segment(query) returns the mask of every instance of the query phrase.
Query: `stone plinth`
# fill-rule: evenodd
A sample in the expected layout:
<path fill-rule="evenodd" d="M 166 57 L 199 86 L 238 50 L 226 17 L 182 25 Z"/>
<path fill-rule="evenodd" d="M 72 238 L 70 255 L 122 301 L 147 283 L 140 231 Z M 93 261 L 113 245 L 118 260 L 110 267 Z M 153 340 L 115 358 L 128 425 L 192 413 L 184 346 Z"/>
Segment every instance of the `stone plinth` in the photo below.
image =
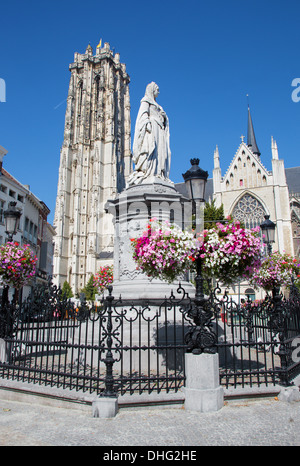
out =
<path fill-rule="evenodd" d="M 180 227 L 185 228 L 190 227 L 192 218 L 191 203 L 176 190 L 172 182 L 164 181 L 154 176 L 146 182 L 126 188 L 115 200 L 107 203 L 107 211 L 113 214 L 115 231 L 114 246 L 114 273 L 113 292 L 115 299 L 121 295 L 124 300 L 135 300 L 148 299 L 162 301 L 165 297 L 169 298 L 172 290 L 175 294 L 180 280 L 183 289 L 192 296 L 194 292 L 194 287 L 182 277 L 175 283 L 169 284 L 158 279 L 151 279 L 138 270 L 132 256 L 133 251 L 130 239 L 141 236 L 151 218 L 172 221 Z"/>
<path fill-rule="evenodd" d="M 106 418 L 110 418 L 115 417 L 118 412 L 118 398 L 116 397 L 98 397 L 93 401 L 92 406 L 93 417 Z"/>
<path fill-rule="evenodd" d="M 185 409 L 192 411 L 207 412 L 216 411 L 222 408 L 224 403 L 224 394 L 223 389 L 220 385 L 219 380 L 219 361 L 218 354 L 201 354 L 199 355 L 188 353 L 185 357 L 186 383 L 185 390 Z"/>
<path fill-rule="evenodd" d="M 0 338 L 0 362 L 3 363 L 10 363 L 11 359 L 11 355 L 12 343 L 10 342 L 5 341 L 4 339 Z"/>

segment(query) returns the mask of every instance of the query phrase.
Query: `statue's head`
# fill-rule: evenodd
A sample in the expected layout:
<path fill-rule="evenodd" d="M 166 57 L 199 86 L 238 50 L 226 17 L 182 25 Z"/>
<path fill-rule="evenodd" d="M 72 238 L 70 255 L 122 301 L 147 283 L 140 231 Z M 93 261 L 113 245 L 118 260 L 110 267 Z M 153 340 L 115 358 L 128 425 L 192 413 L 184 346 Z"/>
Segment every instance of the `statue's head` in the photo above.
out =
<path fill-rule="evenodd" d="M 146 95 L 147 95 L 153 99 L 155 100 L 157 97 L 159 93 L 159 89 L 158 85 L 154 82 L 152 82 L 148 84 L 146 88 Z"/>

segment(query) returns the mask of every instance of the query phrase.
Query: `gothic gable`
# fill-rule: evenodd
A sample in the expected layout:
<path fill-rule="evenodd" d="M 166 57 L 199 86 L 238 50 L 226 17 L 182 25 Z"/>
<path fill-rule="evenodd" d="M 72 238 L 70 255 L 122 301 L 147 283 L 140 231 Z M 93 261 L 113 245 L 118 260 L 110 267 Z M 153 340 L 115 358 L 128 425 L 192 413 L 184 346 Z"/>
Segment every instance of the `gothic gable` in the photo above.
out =
<path fill-rule="evenodd" d="M 259 157 L 253 154 L 249 147 L 242 141 L 222 181 L 225 186 L 225 190 L 232 190 L 254 188 L 269 185 L 268 180 L 270 176 L 268 172 L 261 162 Z"/>

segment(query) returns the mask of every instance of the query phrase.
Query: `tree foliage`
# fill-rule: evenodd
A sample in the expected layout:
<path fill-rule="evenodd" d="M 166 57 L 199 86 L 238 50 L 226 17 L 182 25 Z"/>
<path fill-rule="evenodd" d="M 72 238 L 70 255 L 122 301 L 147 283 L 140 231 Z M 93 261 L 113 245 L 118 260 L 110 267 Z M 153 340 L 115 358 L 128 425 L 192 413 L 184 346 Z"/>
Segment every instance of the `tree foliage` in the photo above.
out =
<path fill-rule="evenodd" d="M 95 287 L 94 286 L 94 275 L 92 274 L 86 285 L 81 291 L 83 294 L 84 292 L 87 301 L 94 301 L 95 299 L 95 295 L 97 291 Z"/>
<path fill-rule="evenodd" d="M 64 297 L 68 298 L 68 299 L 73 297 L 73 294 L 72 289 L 70 285 L 66 280 L 63 284 L 62 289 L 62 293 Z"/>
<path fill-rule="evenodd" d="M 215 199 L 214 198 L 211 202 L 207 202 L 205 203 L 204 212 L 204 228 L 207 229 L 214 227 L 217 222 L 221 222 L 225 221 L 223 203 L 220 207 L 216 207 L 215 203 Z"/>

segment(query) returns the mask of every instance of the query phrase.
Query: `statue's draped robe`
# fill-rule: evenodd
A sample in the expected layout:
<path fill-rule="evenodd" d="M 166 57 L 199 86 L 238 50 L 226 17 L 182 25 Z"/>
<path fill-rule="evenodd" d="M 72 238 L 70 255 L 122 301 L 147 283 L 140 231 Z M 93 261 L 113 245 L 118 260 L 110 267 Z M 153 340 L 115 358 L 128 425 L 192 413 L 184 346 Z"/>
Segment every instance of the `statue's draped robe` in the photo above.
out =
<path fill-rule="evenodd" d="M 149 177 L 154 176 L 164 179 L 169 179 L 170 167 L 170 161 L 171 155 L 169 143 L 169 122 L 166 114 L 160 105 L 158 105 L 153 96 L 154 86 L 152 86 L 156 83 L 152 83 L 147 86 L 146 93 L 141 103 L 136 122 L 133 146 L 133 160 L 135 164 L 135 170 L 130 177 L 128 181 L 129 184 L 137 184 Z"/>

